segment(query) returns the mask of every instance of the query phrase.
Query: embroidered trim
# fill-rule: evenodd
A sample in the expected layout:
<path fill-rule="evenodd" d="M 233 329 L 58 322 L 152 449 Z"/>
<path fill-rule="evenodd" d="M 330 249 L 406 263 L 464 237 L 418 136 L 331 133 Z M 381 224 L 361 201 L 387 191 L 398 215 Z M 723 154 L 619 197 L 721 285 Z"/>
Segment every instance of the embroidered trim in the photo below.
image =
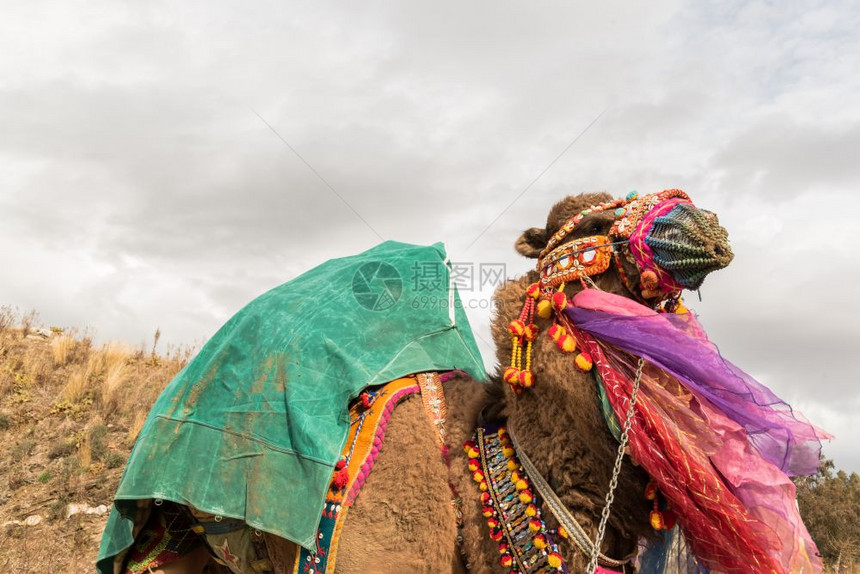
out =
<path fill-rule="evenodd" d="M 500 564 L 513 574 L 569 572 L 552 537 L 556 534 L 566 538 L 566 533 L 548 529 L 543 519 L 528 477 L 517 459 L 509 437 L 503 427 L 494 431 L 478 428 L 472 440 L 463 445 L 469 459 L 469 468 L 475 481 L 482 492 L 483 515 L 487 520 L 491 539 L 499 543 Z"/>
<path fill-rule="evenodd" d="M 436 431 L 435 437 L 440 447 L 444 449 L 447 437 L 445 426 L 447 414 L 447 406 L 444 395 L 439 374 L 435 372 L 429 372 L 427 373 L 419 373 L 416 377 L 420 388 L 423 405 L 431 424 Z"/>

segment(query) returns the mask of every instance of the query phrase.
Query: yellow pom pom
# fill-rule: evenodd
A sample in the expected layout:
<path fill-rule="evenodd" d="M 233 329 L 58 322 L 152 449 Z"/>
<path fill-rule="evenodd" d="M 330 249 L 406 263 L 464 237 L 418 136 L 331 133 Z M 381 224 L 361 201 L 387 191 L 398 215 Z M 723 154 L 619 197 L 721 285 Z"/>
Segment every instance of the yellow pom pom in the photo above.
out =
<path fill-rule="evenodd" d="M 525 490 L 520 492 L 519 496 L 519 500 L 524 504 L 528 504 L 532 502 L 533 501 L 533 497 L 531 492 L 527 490 Z"/>
<path fill-rule="evenodd" d="M 529 285 L 526 291 L 526 295 L 531 298 L 536 299 L 540 296 L 540 286 L 538 283 L 534 283 Z"/>
<path fill-rule="evenodd" d="M 537 532 L 541 530 L 542 526 L 541 522 L 539 520 L 535 519 L 531 519 L 530 521 L 529 519 L 529 529 L 533 532 Z"/>
<path fill-rule="evenodd" d="M 516 384 L 519 379 L 519 369 L 511 366 L 506 368 L 503 375 L 503 380 L 510 384 Z"/>
<path fill-rule="evenodd" d="M 562 564 L 562 558 L 557 552 L 553 552 L 548 555 L 547 560 L 550 566 L 554 568 L 560 568 Z"/>
<path fill-rule="evenodd" d="M 519 491 L 523 491 L 527 489 L 528 488 L 528 484 L 525 480 L 519 479 L 515 484 L 516 490 Z"/>
<path fill-rule="evenodd" d="M 530 517 L 534 517 L 537 513 L 537 509 L 535 505 L 533 504 L 529 504 L 526 509 L 525 511 L 526 515 Z"/>
<path fill-rule="evenodd" d="M 512 459 L 507 461 L 507 468 L 512 471 L 513 471 L 519 468 L 519 467 L 518 463 L 514 460 Z"/>
<path fill-rule="evenodd" d="M 576 349 L 576 341 L 574 337 L 568 334 L 567 334 L 557 340 L 557 345 L 560 350 L 566 353 L 573 353 Z"/>
<path fill-rule="evenodd" d="M 562 538 L 566 539 L 570 536 L 566 530 L 563 526 L 559 526 L 558 529 L 558 533 Z"/>
<path fill-rule="evenodd" d="M 479 455 L 478 451 L 473 448 L 469 448 L 466 452 L 467 456 L 470 458 L 477 458 Z"/>
<path fill-rule="evenodd" d="M 525 325 L 523 321 L 517 319 L 510 322 L 509 327 L 510 334 L 516 337 L 522 336 L 525 330 Z"/>
<path fill-rule="evenodd" d="M 653 529 L 657 530 L 661 530 L 664 524 L 663 517 L 660 512 L 655 510 L 656 511 L 651 511 L 650 516 L 650 523 Z"/>
<path fill-rule="evenodd" d="M 552 306 L 549 300 L 544 299 L 538 302 L 537 307 L 537 312 L 538 316 L 544 319 L 550 318 L 552 313 Z"/>
<path fill-rule="evenodd" d="M 518 380 L 520 385 L 524 388 L 531 388 L 534 384 L 534 377 L 533 373 L 529 370 L 522 370 L 519 374 Z"/>
<path fill-rule="evenodd" d="M 509 446 L 507 446 L 502 449 L 504 456 L 509 457 L 514 456 L 515 452 L 513 448 Z"/>
<path fill-rule="evenodd" d="M 470 471 L 474 472 L 480 469 L 481 468 L 480 463 L 477 459 L 470 459 L 468 463 L 468 467 Z"/>
<path fill-rule="evenodd" d="M 479 490 L 483 491 L 481 492 L 485 492 L 489 489 L 488 488 L 486 481 L 484 481 L 479 484 Z"/>
<path fill-rule="evenodd" d="M 541 534 L 536 536 L 533 540 L 534 546 L 539 549 L 543 549 L 547 547 L 547 542 L 545 537 Z"/>
<path fill-rule="evenodd" d="M 565 327 L 556 323 L 557 324 L 553 324 L 547 332 L 550 339 L 554 342 L 556 342 L 567 334 Z"/>
<path fill-rule="evenodd" d="M 484 480 L 484 475 L 482 471 L 481 470 L 477 470 L 473 472 L 472 477 L 475 482 L 479 482 L 479 483 Z"/>
<path fill-rule="evenodd" d="M 585 372 L 589 371 L 593 367 L 593 363 L 591 358 L 589 354 L 583 352 L 578 355 L 575 360 L 575 366 L 581 371 Z"/>

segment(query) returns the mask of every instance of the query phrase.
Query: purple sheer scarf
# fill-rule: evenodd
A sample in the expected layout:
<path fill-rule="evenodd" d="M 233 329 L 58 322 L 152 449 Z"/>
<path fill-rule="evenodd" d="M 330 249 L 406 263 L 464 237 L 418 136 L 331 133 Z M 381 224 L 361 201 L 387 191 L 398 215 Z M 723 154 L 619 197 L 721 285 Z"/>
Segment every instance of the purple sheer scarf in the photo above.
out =
<path fill-rule="evenodd" d="M 610 344 L 633 355 L 644 358 L 677 378 L 694 394 L 709 401 L 726 416 L 746 430 L 749 443 L 765 459 L 790 476 L 812 474 L 818 471 L 822 439 L 833 437 L 814 426 L 766 387 L 722 357 L 714 344 L 710 342 L 693 313 L 658 313 L 630 299 L 593 289 L 586 289 L 574 296 L 565 313 L 575 326 L 589 333 L 601 342 Z"/>

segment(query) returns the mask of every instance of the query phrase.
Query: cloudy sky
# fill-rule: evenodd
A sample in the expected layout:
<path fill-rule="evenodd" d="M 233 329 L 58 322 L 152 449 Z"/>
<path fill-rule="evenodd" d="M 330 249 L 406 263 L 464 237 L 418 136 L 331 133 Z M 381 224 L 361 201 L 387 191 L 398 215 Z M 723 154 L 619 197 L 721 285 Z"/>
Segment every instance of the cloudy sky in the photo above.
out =
<path fill-rule="evenodd" d="M 510 277 L 531 267 L 511 249 L 522 229 L 543 224 L 548 207 L 567 194 L 586 191 L 645 192 L 680 186 L 701 206 L 718 212 L 732 239 L 736 260 L 689 299 L 722 352 L 838 437 L 824 449 L 840 467 L 860 472 L 860 394 L 854 362 L 860 342 L 856 286 L 860 280 L 856 191 L 860 188 L 860 11 L 854 2 L 755 2 L 541 3 L 539 8 L 508 2 L 361 3 L 291 2 L 50 2 L 3 2 L 0 43 L 0 304 L 37 309 L 46 325 L 90 327 L 100 339 L 143 343 L 160 327 L 164 342 L 199 345 L 252 297 L 331 257 L 357 253 L 387 238 L 423 244 L 444 240 L 454 261 L 505 264 Z M 464 293 L 478 337 L 488 340 L 486 290 Z M 489 364 L 493 350 L 482 344 Z"/>

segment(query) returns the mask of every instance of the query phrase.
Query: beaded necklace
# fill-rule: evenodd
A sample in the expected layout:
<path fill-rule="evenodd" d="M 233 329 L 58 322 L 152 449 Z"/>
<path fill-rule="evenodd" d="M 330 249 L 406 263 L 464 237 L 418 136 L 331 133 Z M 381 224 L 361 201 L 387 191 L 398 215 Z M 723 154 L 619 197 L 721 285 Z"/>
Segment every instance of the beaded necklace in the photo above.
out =
<path fill-rule="evenodd" d="M 491 539 L 498 543 L 501 565 L 509 570 L 510 574 L 552 574 L 569 572 L 553 539 L 557 535 L 566 539 L 568 535 L 564 528 L 549 529 L 543 519 L 528 477 L 516 456 L 510 437 L 504 427 L 493 430 L 478 428 L 472 440 L 465 443 L 464 448 L 469 459 L 468 467 L 481 492 L 482 512 L 489 526 Z"/>

